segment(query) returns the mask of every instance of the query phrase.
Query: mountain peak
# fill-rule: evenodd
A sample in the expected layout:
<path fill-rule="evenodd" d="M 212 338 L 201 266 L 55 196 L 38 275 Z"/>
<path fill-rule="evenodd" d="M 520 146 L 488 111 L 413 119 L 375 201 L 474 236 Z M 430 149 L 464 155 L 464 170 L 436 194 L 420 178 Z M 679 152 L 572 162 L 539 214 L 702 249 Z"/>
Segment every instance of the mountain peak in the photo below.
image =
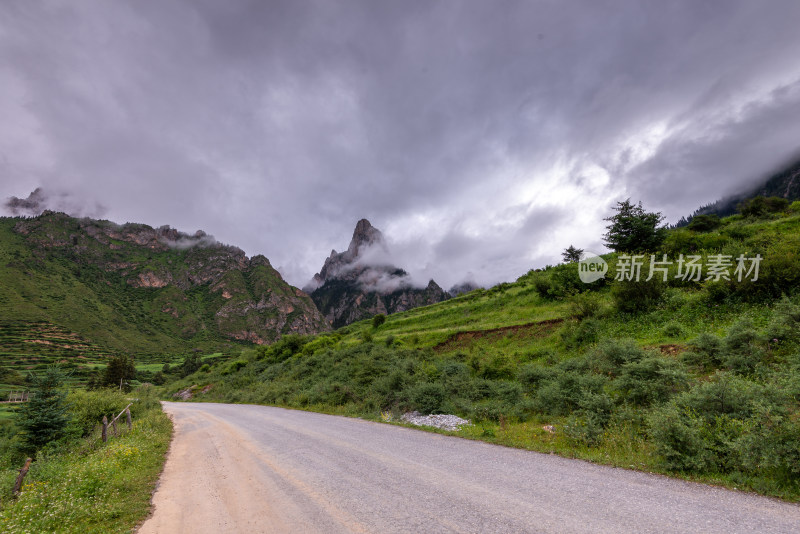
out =
<path fill-rule="evenodd" d="M 362 219 L 357 222 L 348 250 L 353 257 L 357 256 L 361 248 L 366 246 L 370 246 L 374 244 L 384 244 L 384 239 L 382 233 L 377 229 L 366 219 Z"/>

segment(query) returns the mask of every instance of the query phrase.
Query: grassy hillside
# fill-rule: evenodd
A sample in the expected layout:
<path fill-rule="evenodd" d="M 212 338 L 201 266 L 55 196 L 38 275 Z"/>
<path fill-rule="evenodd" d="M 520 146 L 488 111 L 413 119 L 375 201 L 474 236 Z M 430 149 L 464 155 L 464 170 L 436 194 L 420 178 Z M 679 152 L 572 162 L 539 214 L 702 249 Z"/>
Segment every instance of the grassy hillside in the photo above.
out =
<path fill-rule="evenodd" d="M 800 215 L 791 210 L 759 218 L 728 217 L 713 231 L 671 230 L 656 258 L 672 258 L 667 281 L 645 281 L 650 263 L 646 260 L 640 282 L 613 280 L 622 256 L 608 254 L 609 277 L 589 285 L 579 281 L 576 263 L 528 272 L 515 282 L 473 292 L 445 302 L 390 316 L 380 326 L 366 320 L 318 337 L 287 337 L 277 344 L 244 353 L 239 360 L 212 365 L 168 387 L 171 393 L 194 385 L 195 399 L 271 404 L 392 421 L 408 410 L 455 413 L 476 423 L 460 432 L 467 437 L 724 484 L 791 499 L 800 498 L 800 324 Z M 732 256 L 731 279 L 689 281 L 677 277 L 679 255 L 699 255 L 705 265 L 720 254 Z M 740 254 L 749 259 L 760 254 L 759 276 L 737 280 L 733 269 Z"/>
<path fill-rule="evenodd" d="M 167 227 L 155 229 L 145 225 L 128 224 L 120 226 L 108 221 L 77 219 L 58 213 L 46 213 L 33 219 L 0 217 L 0 365 L 16 367 L 61 358 L 67 360 L 78 358 L 101 362 L 106 354 L 129 354 L 140 363 L 167 362 L 190 352 L 228 352 L 232 346 L 273 341 L 283 334 L 317 332 L 328 328 L 308 296 L 285 283 L 263 255 L 248 259 L 241 250 L 214 242 L 203 233 L 187 236 Z M 45 332 L 58 332 L 56 341 Z"/>

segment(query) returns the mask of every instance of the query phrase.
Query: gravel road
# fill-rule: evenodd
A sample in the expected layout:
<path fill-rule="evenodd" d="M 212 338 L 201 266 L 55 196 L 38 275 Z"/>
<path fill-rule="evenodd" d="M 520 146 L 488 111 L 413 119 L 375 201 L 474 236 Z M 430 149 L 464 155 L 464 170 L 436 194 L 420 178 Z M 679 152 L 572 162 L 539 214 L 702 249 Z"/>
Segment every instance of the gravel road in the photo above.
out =
<path fill-rule="evenodd" d="M 262 406 L 214 404 L 164 403 L 165 410 L 174 417 L 176 431 L 166 466 L 154 498 L 155 511 L 138 533 L 211 533 L 466 532 L 571 532 L 780 533 L 800 532 L 800 506 L 748 494 L 572 460 L 372 422 Z"/>

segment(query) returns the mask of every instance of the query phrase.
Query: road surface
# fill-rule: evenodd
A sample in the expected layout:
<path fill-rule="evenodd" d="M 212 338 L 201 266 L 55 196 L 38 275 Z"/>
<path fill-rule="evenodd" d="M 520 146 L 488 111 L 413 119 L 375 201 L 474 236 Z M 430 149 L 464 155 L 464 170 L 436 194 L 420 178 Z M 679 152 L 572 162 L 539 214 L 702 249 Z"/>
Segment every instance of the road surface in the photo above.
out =
<path fill-rule="evenodd" d="M 800 506 L 752 495 L 652 475 L 361 420 L 261 406 L 196 403 L 164 403 L 165 409 L 174 419 L 176 431 L 165 468 L 154 498 L 154 512 L 138 533 L 311 533 L 368 532 L 373 533 L 488 532 L 609 532 L 741 533 L 800 532 Z"/>

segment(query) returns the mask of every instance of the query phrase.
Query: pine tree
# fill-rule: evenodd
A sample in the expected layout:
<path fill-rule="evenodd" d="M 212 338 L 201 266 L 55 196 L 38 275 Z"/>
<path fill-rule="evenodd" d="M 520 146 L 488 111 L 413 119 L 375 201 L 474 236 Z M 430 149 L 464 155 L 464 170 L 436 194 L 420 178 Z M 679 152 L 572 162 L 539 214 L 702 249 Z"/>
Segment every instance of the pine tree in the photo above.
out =
<path fill-rule="evenodd" d="M 562 252 L 562 257 L 565 263 L 574 263 L 580 261 L 584 251 L 583 249 L 579 249 L 571 245 Z"/>
<path fill-rule="evenodd" d="M 604 237 L 606 246 L 616 252 L 644 252 L 656 250 L 661 244 L 666 236 L 666 228 L 660 225 L 664 218 L 660 212 L 645 212 L 640 201 L 637 206 L 628 199 L 617 204 L 613 209 L 617 211 L 616 215 L 603 219 L 610 222 Z"/>
<path fill-rule="evenodd" d="M 32 385 L 32 389 L 29 399 L 15 415 L 15 422 L 20 431 L 21 447 L 25 453 L 34 453 L 48 443 L 62 437 L 70 419 L 67 412 L 66 393 L 60 389 L 63 383 L 64 376 L 60 369 L 53 366 L 40 375 L 31 375 L 29 379 Z"/>
<path fill-rule="evenodd" d="M 128 383 L 129 380 L 135 379 L 136 375 L 136 371 L 135 364 L 132 358 L 124 355 L 120 355 L 112 358 L 107 365 L 102 382 L 104 386 L 115 387 L 122 387 L 127 391 L 130 387 Z"/>

